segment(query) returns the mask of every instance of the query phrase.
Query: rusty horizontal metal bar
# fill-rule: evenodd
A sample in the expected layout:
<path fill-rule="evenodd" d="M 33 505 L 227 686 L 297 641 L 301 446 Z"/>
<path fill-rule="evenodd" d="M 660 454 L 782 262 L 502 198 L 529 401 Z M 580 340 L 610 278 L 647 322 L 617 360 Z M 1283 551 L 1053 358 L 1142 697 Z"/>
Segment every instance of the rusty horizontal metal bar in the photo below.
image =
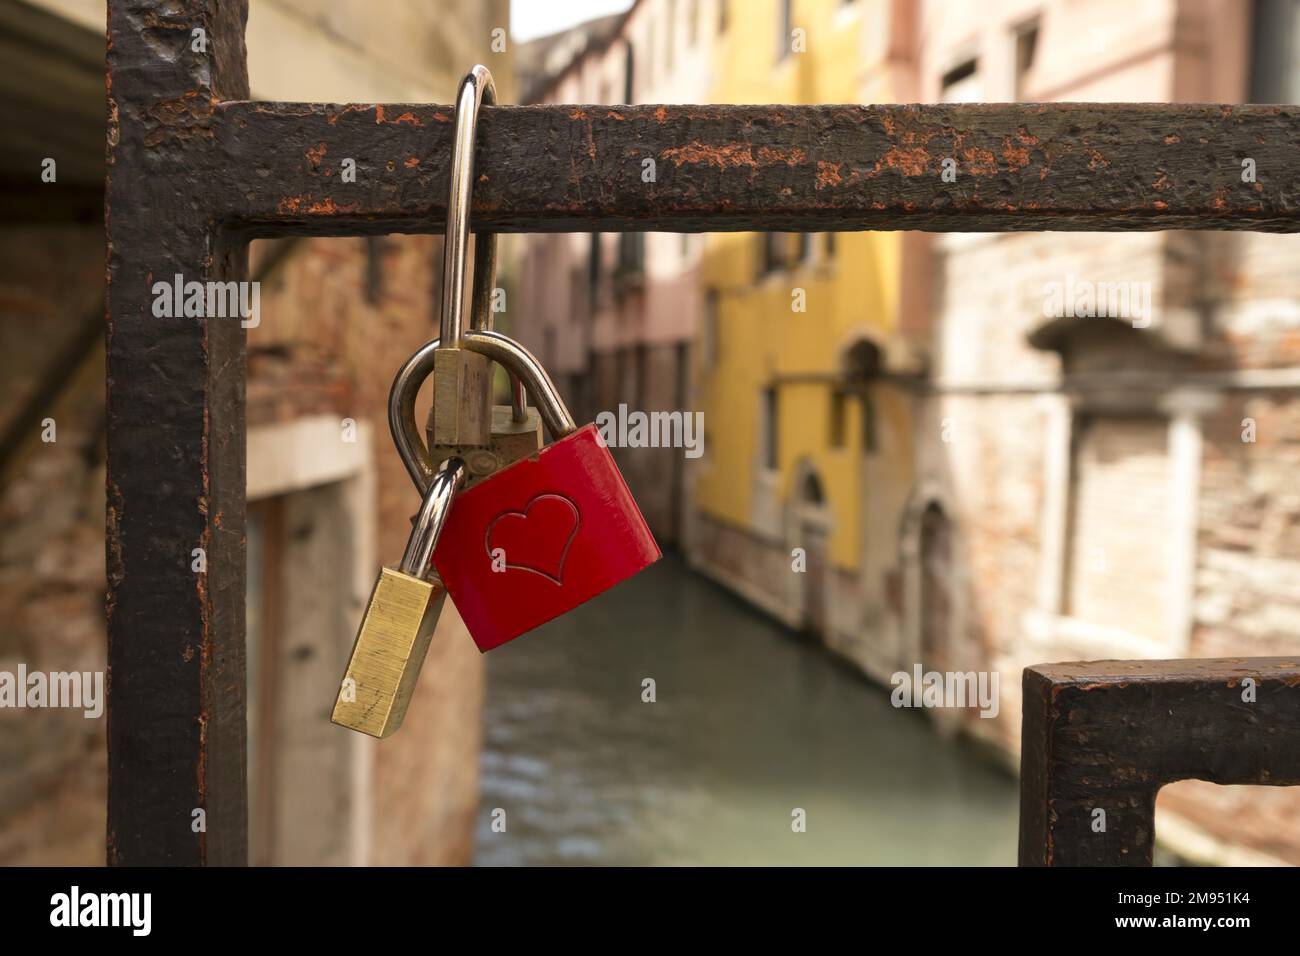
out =
<path fill-rule="evenodd" d="M 473 222 L 500 231 L 928 230 L 933 231 L 1229 229 L 1288 232 L 1300 229 L 1300 108 L 1291 106 L 1032 104 L 917 106 L 541 106 L 484 108 L 479 136 Z M 172 145 L 201 144 L 210 148 L 185 150 L 214 206 L 212 214 L 258 232 L 339 234 L 436 231 L 445 212 L 453 110 L 429 105 L 327 105 L 245 102 L 211 103 L 190 95 L 152 108 L 145 143 L 166 156 Z M 344 159 L 355 162 L 355 183 L 342 178 Z M 942 175 L 949 159 L 953 182 Z"/>
<path fill-rule="evenodd" d="M 1224 784 L 1300 785 L 1300 661 L 1296 658 L 1242 658 L 1232 659 L 1102 661 L 1040 665 L 1024 671 L 1019 859 L 1022 865 L 1151 865 L 1154 845 L 1154 814 L 1157 791 L 1166 783 L 1192 778 Z"/>

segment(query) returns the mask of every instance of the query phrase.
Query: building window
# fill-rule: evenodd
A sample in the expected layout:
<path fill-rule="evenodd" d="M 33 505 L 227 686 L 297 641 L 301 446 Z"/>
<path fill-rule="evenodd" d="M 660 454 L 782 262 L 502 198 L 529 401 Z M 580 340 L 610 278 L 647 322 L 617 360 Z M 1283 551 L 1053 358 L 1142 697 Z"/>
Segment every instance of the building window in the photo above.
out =
<path fill-rule="evenodd" d="M 800 232 L 795 235 L 795 263 L 799 264 L 805 263 L 810 259 L 812 246 L 810 234 Z"/>
<path fill-rule="evenodd" d="M 1253 7 L 1253 27 L 1249 103 L 1300 103 L 1300 0 L 1255 0 Z"/>
<path fill-rule="evenodd" d="M 622 275 L 636 275 L 644 272 L 644 260 L 645 250 L 644 233 L 638 232 L 624 232 L 619 234 L 619 270 Z"/>
<path fill-rule="evenodd" d="M 624 347 L 618 351 L 618 382 L 616 386 L 618 401 L 624 403 L 633 408 L 637 408 L 637 386 L 635 381 L 636 365 L 635 353 L 633 347 Z"/>
<path fill-rule="evenodd" d="M 667 0 L 667 14 L 664 25 L 664 42 L 665 48 L 664 53 L 665 71 L 670 74 L 674 65 L 676 30 L 677 17 L 676 0 Z"/>
<path fill-rule="evenodd" d="M 567 316 L 575 317 L 589 313 L 591 309 L 590 286 L 588 272 L 589 271 L 576 261 L 568 270 L 569 297 L 566 309 Z M 553 353 L 547 357 L 548 364 L 556 360 Z"/>
<path fill-rule="evenodd" d="M 600 233 L 592 232 L 590 236 L 588 271 L 588 300 L 592 311 L 596 310 L 601 276 L 601 248 Z"/>
<path fill-rule="evenodd" d="M 655 73 L 656 62 L 655 58 L 656 52 L 656 24 L 652 19 L 647 21 L 645 29 L 645 70 L 644 85 L 653 86 Z"/>
<path fill-rule="evenodd" d="M 944 74 L 941 83 L 941 101 L 946 102 L 978 102 L 982 99 L 978 71 L 978 60 L 973 57 L 959 63 Z"/>
<path fill-rule="evenodd" d="M 861 448 L 864 453 L 873 454 L 877 451 L 876 422 L 876 410 L 869 391 L 871 381 L 881 373 L 882 359 L 880 348 L 873 343 L 864 339 L 857 342 L 846 352 L 841 360 L 841 367 L 846 395 L 856 395 L 859 399 L 861 435 Z"/>
<path fill-rule="evenodd" d="M 815 472 L 810 471 L 804 476 L 800 493 L 800 501 L 811 505 L 820 506 L 825 504 L 825 494 L 821 480 Z"/>
<path fill-rule="evenodd" d="M 379 236 L 365 238 L 366 260 L 365 281 L 363 291 L 363 295 L 366 302 L 371 305 L 376 305 L 381 301 L 383 294 L 383 259 L 386 243 L 385 237 Z"/>
<path fill-rule="evenodd" d="M 791 35 L 793 27 L 793 0 L 778 0 L 780 5 L 779 28 L 780 32 L 777 39 L 777 51 L 776 62 L 781 62 L 791 53 Z"/>
<path fill-rule="evenodd" d="M 757 275 L 760 279 L 776 271 L 781 267 L 780 245 L 780 234 L 769 232 L 759 234 L 759 266 Z"/>
<path fill-rule="evenodd" d="M 557 329 L 553 326 L 547 326 L 544 330 L 544 343 L 543 350 L 545 364 L 550 367 L 554 367 L 557 363 Z"/>
<path fill-rule="evenodd" d="M 846 442 L 848 397 L 845 392 L 836 389 L 831 392 L 829 446 L 836 449 L 844 449 Z"/>
<path fill-rule="evenodd" d="M 811 235 L 806 233 L 785 233 L 770 232 L 760 234 L 760 242 L 758 276 L 760 279 L 775 272 L 790 269 L 810 261 L 812 256 L 813 246 Z"/>
<path fill-rule="evenodd" d="M 633 46 L 630 42 L 625 45 L 624 103 L 630 105 L 634 102 L 634 71 L 635 55 Z"/>
<path fill-rule="evenodd" d="M 721 332 L 719 311 L 720 295 L 717 289 L 711 288 L 705 293 L 704 308 L 702 361 L 705 370 L 711 370 L 717 366 L 721 353 Z"/>
<path fill-rule="evenodd" d="M 641 342 L 634 347 L 635 374 L 635 408 L 645 410 L 650 409 L 649 378 L 649 356 L 648 349 L 645 343 Z"/>
<path fill-rule="evenodd" d="M 1015 32 L 1015 58 L 1014 99 L 1023 102 L 1028 96 L 1028 80 L 1034 65 L 1039 35 L 1039 22 L 1034 20 L 1017 28 Z"/>
<path fill-rule="evenodd" d="M 764 467 L 769 470 L 776 470 L 779 466 L 778 431 L 779 413 L 778 393 L 776 387 L 767 387 L 762 392 L 763 459 Z"/>

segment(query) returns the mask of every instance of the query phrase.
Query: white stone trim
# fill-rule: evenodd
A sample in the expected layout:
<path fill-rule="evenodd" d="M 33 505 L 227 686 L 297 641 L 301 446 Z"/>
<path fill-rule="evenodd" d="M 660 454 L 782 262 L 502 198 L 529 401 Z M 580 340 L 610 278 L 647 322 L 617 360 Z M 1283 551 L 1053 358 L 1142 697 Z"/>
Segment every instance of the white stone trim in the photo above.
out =
<path fill-rule="evenodd" d="M 1169 511 L 1170 524 L 1167 585 L 1168 633 L 1173 646 L 1171 657 L 1189 657 L 1194 617 L 1195 580 L 1197 556 L 1199 513 L 1199 497 L 1203 445 L 1200 414 L 1212 404 L 1214 396 L 1194 391 L 1177 391 L 1167 396 L 1161 407 L 1170 414 L 1168 435 Z"/>
<path fill-rule="evenodd" d="M 1284 860 L 1249 848 L 1225 843 L 1174 812 L 1158 807 L 1155 814 L 1155 836 L 1157 844 L 1168 849 L 1178 856 L 1197 866 L 1268 867 L 1289 866 Z"/>
<path fill-rule="evenodd" d="M 1068 398 L 1062 394 L 1040 396 L 1040 402 L 1048 419 L 1044 444 L 1044 461 L 1043 512 L 1041 517 L 1039 574 L 1037 590 L 1038 608 L 1044 613 L 1059 615 L 1063 610 L 1065 559 L 1068 542 L 1068 522 L 1071 479 L 1071 447 L 1074 413 Z"/>
<path fill-rule="evenodd" d="M 315 415 L 284 422 L 249 428 L 247 434 L 247 458 L 249 465 L 246 486 L 246 498 L 250 501 L 351 478 L 368 468 L 371 457 L 368 423 L 358 422 L 355 442 L 342 441 L 343 419 L 328 415 Z"/>
<path fill-rule="evenodd" d="M 1169 642 L 1121 629 L 1108 627 L 1067 615 L 1031 610 L 1022 615 L 1021 628 L 1025 643 L 1025 651 L 1034 650 L 1033 657 L 1044 660 L 1060 660 L 1083 659 L 1093 660 L 1116 659 L 1166 659 L 1185 655 L 1171 653 Z"/>
<path fill-rule="evenodd" d="M 1271 390 L 1300 388 L 1300 368 L 1262 368 L 1196 372 L 1177 376 L 1177 382 L 1205 389 Z M 1064 382 L 1058 377 L 1007 378 L 946 376 L 935 379 L 929 389 L 936 394 L 959 393 L 994 394 L 1029 393 L 1060 393 Z M 1160 373 L 1125 373 L 1112 372 L 1072 377 L 1071 385 L 1087 384 L 1092 387 L 1141 387 L 1152 390 L 1160 388 L 1165 381 L 1173 383 L 1173 377 Z"/>

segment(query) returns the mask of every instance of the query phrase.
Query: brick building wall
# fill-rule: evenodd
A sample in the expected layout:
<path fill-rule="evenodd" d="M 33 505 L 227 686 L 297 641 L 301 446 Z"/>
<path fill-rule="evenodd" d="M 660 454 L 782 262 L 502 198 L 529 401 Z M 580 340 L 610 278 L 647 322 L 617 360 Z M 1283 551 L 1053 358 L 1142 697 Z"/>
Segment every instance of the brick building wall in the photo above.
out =
<path fill-rule="evenodd" d="M 249 331 L 248 423 L 250 429 L 324 415 L 338 423 L 332 441 L 347 441 L 346 420 L 358 423 L 360 440 L 368 440 L 374 466 L 375 560 L 391 565 L 402 553 L 420 497 L 393 448 L 386 417 L 388 393 L 393 373 L 416 347 L 434 335 L 438 277 L 432 265 L 441 261 L 441 239 L 421 236 L 392 236 L 379 239 L 303 239 L 263 280 L 261 325 Z M 375 746 L 363 741 L 371 769 L 373 802 L 370 862 L 393 865 L 468 863 L 472 854 L 473 817 L 477 806 L 477 760 L 481 739 L 479 709 L 483 691 L 482 658 L 449 601 L 440 620 L 401 733 Z M 330 686 L 303 689 L 315 695 L 319 719 L 326 722 L 340 672 L 329 676 Z M 431 399 L 431 386 L 424 389 L 417 407 L 417 421 L 423 421 Z M 253 266 L 274 252 L 259 245 L 254 248 Z M 351 616 L 356 621 L 365 607 L 354 601 Z M 250 455 L 250 475 L 260 466 Z M 349 733 L 331 726 L 330 733 Z"/>
<path fill-rule="evenodd" d="M 1245 656 L 1294 653 L 1300 572 L 1295 550 L 1300 503 L 1284 476 L 1295 474 L 1300 372 L 1296 359 L 1297 297 L 1292 236 L 1159 233 L 1147 235 L 1054 234 L 939 238 L 930 247 L 934 316 L 916 346 L 931 356 L 926 420 L 918 432 L 918 477 L 954 521 L 954 606 L 946 639 L 953 648 L 979 652 L 1002 675 L 1000 716 L 966 724 L 1013 754 L 1019 740 L 1019 669 L 1039 661 L 1135 657 Z M 1039 46 L 1024 84 L 1027 99 L 1244 100 L 1250 5 L 1145 4 L 1137 17 L 1117 20 L 1104 16 L 1109 4 L 1048 4 L 1036 11 L 1008 1 L 976 20 L 952 16 L 921 52 L 922 85 L 942 92 L 943 73 L 964 56 L 976 61 L 980 99 L 1004 99 L 1011 74 L 1002 58 L 1029 13 L 1037 17 Z M 1194 859 L 1219 862 L 1300 861 L 1293 833 L 1300 795 L 1270 788 L 1224 788 L 1189 780 L 1162 790 L 1157 831 L 1177 852 Z M 1150 294 L 1150 313 L 1118 317 L 1048 315 L 1051 284 L 1136 283 Z M 1088 70 L 1063 52 L 1078 47 L 1080 37 L 1094 47 Z"/>
<path fill-rule="evenodd" d="M 102 229 L 94 225 L 49 225 L 0 230 L 0 432 L 8 441 L 0 473 L 0 671 L 13 673 L 24 663 L 29 671 L 103 672 L 105 664 L 103 515 L 104 511 L 104 353 L 100 341 L 78 350 L 75 342 L 88 321 L 97 332 L 102 311 Z M 0 710 L 0 865 L 43 864 L 100 864 L 104 854 L 106 771 L 104 721 L 70 709 L 18 710 Z M 56 369 L 60 379 L 53 397 L 42 400 L 47 375 Z M 53 419 L 53 441 L 46 441 L 45 419 Z"/>

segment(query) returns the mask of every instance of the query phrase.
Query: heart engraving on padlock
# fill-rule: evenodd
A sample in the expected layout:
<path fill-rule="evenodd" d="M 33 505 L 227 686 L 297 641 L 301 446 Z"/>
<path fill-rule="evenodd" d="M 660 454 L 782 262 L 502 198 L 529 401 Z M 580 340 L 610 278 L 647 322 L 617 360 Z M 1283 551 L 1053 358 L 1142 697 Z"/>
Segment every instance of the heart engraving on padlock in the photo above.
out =
<path fill-rule="evenodd" d="M 531 354 L 523 352 L 518 368 L 545 415 L 557 418 L 557 440 L 540 451 L 509 466 L 457 497 L 433 559 L 440 575 L 479 649 L 486 651 L 531 630 L 597 596 L 660 558 L 661 554 L 607 447 L 603 446 L 594 423 L 577 429 Z M 505 545 L 505 559 L 535 573 L 501 573 L 501 563 L 479 559 L 485 545 Z M 549 497 L 559 494 L 571 502 L 581 525 L 562 523 L 576 519 L 572 510 Z M 472 335 L 471 343 L 499 341 L 492 332 Z M 518 508 L 539 498 L 531 513 Z M 544 518 L 549 519 L 546 536 L 541 533 Z M 564 551 L 562 568 L 557 566 L 559 551 Z"/>
<path fill-rule="evenodd" d="M 490 558 L 498 547 L 506 557 L 505 567 L 531 572 L 562 586 L 563 569 L 570 549 L 581 525 L 581 515 L 575 503 L 566 496 L 553 492 L 536 494 L 520 511 L 513 510 L 502 512 L 488 524 L 485 535 L 485 546 Z M 553 545 L 563 537 L 564 542 L 558 553 L 548 554 L 547 549 L 555 551 Z M 522 550 L 525 560 L 518 560 Z"/>

